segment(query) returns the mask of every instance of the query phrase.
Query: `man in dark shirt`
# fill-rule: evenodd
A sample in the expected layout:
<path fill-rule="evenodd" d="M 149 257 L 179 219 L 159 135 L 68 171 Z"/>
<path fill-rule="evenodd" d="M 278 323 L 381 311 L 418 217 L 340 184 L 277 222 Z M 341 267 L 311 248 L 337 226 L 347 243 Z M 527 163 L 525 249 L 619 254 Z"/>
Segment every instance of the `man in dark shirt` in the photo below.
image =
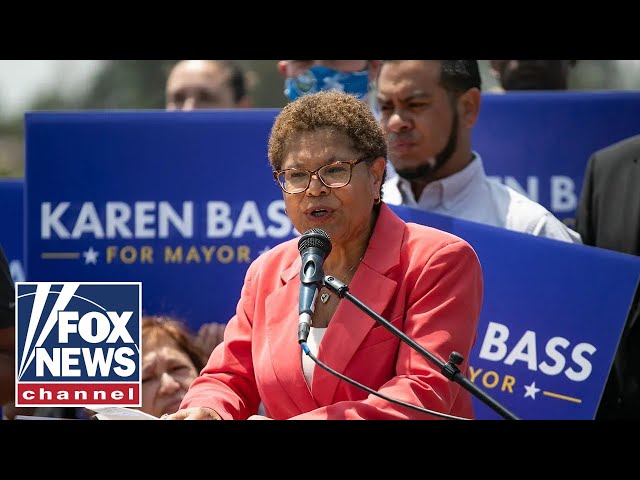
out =
<path fill-rule="evenodd" d="M 585 244 L 633 255 L 640 256 L 640 135 L 635 135 L 612 144 L 593 153 L 588 161 L 577 211 L 576 226 Z M 640 419 L 640 286 L 636 292 L 605 389 L 595 419 Z"/>

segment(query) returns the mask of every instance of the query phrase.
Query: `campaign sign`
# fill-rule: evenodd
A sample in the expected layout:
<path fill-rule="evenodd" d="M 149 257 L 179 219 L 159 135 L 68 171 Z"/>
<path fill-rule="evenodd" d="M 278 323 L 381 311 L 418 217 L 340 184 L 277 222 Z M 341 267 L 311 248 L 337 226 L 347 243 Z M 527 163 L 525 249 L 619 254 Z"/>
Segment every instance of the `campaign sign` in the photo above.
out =
<path fill-rule="evenodd" d="M 569 243 L 506 230 L 405 207 L 391 206 L 402 219 L 445 230 L 467 240 L 477 253 L 482 266 L 484 285 L 484 296 L 477 338 L 469 360 L 470 366 L 469 379 L 486 393 L 519 417 L 526 419 L 592 419 L 595 415 L 640 276 L 640 257 L 588 246 Z M 478 419 L 501 418 L 496 413 L 475 397 L 474 407 Z"/>
<path fill-rule="evenodd" d="M 268 135 L 278 110 L 236 110 L 179 112 L 39 112 L 26 114 L 26 263 L 28 280 L 42 282 L 130 281 L 144 283 L 143 312 L 183 317 L 195 330 L 204 322 L 227 322 L 235 312 L 247 267 L 259 254 L 297 234 L 286 215 L 281 190 L 274 181 L 267 157 Z M 472 381 L 523 419 L 593 419 L 640 273 L 637 257 L 533 236 L 395 206 L 402 218 L 450 231 L 468 240 L 478 253 L 484 272 L 484 302 L 477 341 L 470 360 Z M 487 406 L 477 404 L 477 419 L 497 417 Z M 580 143 L 584 137 L 566 138 L 566 143 Z"/>
<path fill-rule="evenodd" d="M 143 313 L 174 316 L 186 320 L 194 329 L 207 322 L 226 323 L 233 314 L 248 265 L 261 253 L 296 234 L 285 212 L 281 191 L 273 178 L 267 156 L 268 135 L 277 110 L 177 112 L 154 111 L 82 112 L 50 113 L 26 113 L 26 256 L 27 278 L 31 281 L 136 281 L 144 284 Z"/>
<path fill-rule="evenodd" d="M 42 406 L 118 406 L 141 407 L 141 283 L 73 283 L 17 282 L 16 287 L 16 405 L 33 407 Z"/>
<path fill-rule="evenodd" d="M 597 150 L 638 133 L 638 118 L 640 114 L 640 91 L 603 91 L 595 92 L 573 91 L 525 91 L 527 92 L 487 93 L 482 96 L 480 114 L 472 133 L 472 146 L 481 155 L 487 175 L 491 176 L 541 204 L 569 226 L 574 226 L 577 206 L 588 158 Z"/>

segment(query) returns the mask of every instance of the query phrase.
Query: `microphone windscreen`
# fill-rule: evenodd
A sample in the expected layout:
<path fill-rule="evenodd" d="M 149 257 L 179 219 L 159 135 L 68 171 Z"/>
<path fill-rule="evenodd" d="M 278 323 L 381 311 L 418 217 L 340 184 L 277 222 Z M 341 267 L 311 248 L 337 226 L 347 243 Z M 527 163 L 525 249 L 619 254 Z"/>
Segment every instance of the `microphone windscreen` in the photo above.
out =
<path fill-rule="evenodd" d="M 301 237 L 298 243 L 299 252 L 302 254 L 307 248 L 314 247 L 318 248 L 327 256 L 330 252 L 332 248 L 331 244 L 331 240 L 328 234 L 324 230 L 317 228 L 313 228 L 306 231 Z"/>

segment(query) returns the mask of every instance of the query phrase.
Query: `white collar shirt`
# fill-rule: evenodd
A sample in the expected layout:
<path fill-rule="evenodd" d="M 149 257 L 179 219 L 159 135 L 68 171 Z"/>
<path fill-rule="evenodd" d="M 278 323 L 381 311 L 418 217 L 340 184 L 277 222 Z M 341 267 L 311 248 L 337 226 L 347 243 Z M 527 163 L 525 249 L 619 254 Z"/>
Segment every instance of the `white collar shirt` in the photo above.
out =
<path fill-rule="evenodd" d="M 474 151 L 474 158 L 464 169 L 445 178 L 429 183 L 424 189 L 418 199 L 415 198 L 409 181 L 396 174 L 387 179 L 383 187 L 383 200 L 390 205 L 402 205 L 466 220 L 529 234 L 575 243 L 582 243 L 580 235 L 559 220 L 543 206 L 498 181 L 487 176 L 480 155 Z"/>

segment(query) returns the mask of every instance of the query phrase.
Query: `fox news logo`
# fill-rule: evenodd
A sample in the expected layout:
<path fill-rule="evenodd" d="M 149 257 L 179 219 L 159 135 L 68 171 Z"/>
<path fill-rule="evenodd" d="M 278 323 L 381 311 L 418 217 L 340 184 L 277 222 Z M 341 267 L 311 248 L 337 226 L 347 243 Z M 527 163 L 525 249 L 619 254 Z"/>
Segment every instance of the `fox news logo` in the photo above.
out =
<path fill-rule="evenodd" d="M 16 406 L 120 406 L 141 407 L 141 283 L 125 282 L 95 283 L 84 282 L 46 283 L 42 282 L 16 282 Z"/>

